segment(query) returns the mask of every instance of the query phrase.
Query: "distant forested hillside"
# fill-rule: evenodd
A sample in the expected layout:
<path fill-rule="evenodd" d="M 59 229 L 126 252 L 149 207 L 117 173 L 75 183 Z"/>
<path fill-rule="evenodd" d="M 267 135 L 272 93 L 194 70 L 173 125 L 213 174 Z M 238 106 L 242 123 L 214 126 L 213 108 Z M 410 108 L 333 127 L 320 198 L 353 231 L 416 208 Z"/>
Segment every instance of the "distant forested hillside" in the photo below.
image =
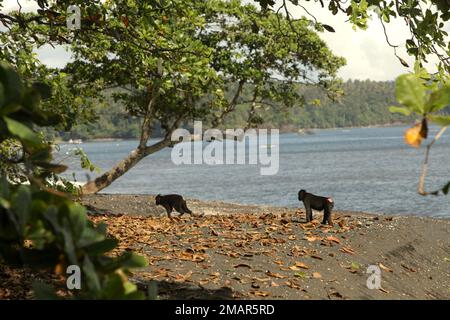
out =
<path fill-rule="evenodd" d="M 287 108 L 285 112 L 273 112 L 270 101 L 262 106 L 257 112 L 264 113 L 264 118 L 268 119 L 261 127 L 280 128 L 284 131 L 296 131 L 300 129 L 383 125 L 411 121 L 402 115 L 389 113 L 388 106 L 395 104 L 395 84 L 391 82 L 385 82 L 350 80 L 343 84 L 344 95 L 337 101 L 331 101 L 324 92 L 316 87 L 300 87 L 298 93 L 305 98 L 300 99 L 294 108 Z M 98 110 L 99 117 L 96 123 L 76 126 L 70 132 L 59 132 L 60 136 L 64 139 L 75 138 L 87 139 L 102 138 L 137 138 L 139 130 L 140 121 L 125 112 L 124 106 L 114 102 L 111 97 L 104 107 Z M 227 118 L 227 127 L 232 128 L 244 127 L 249 105 L 244 104 L 239 106 L 238 110 Z M 250 100 L 245 94 L 243 101 Z M 162 131 L 158 130 L 153 134 L 157 135 Z M 185 124 L 188 128 L 192 123 Z"/>

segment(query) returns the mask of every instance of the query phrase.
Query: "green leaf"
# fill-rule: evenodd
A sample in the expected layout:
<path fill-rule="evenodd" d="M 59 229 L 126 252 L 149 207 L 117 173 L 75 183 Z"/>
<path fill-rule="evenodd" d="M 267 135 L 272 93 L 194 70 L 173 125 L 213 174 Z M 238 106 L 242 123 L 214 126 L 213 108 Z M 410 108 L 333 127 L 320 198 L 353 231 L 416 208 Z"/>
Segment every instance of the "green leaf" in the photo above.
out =
<path fill-rule="evenodd" d="M 25 186 L 20 186 L 15 195 L 13 202 L 13 207 L 14 211 L 17 216 L 19 225 L 21 229 L 20 230 L 22 234 L 29 219 L 30 215 L 31 197 L 31 193 L 29 188 Z"/>
<path fill-rule="evenodd" d="M 94 266 L 88 256 L 86 255 L 84 259 L 83 266 L 83 273 L 85 277 L 85 281 L 82 283 L 86 283 L 90 290 L 96 292 L 100 291 L 101 288 L 100 281 L 97 274 Z"/>
<path fill-rule="evenodd" d="M 3 102 L 7 104 L 11 101 L 18 101 L 21 97 L 22 86 L 18 74 L 8 65 L 2 62 L 0 64 L 0 83 L 2 84 L 4 95 Z"/>
<path fill-rule="evenodd" d="M 148 299 L 151 300 L 157 300 L 158 296 L 158 282 L 153 280 L 148 283 Z"/>
<path fill-rule="evenodd" d="M 426 105 L 426 111 L 429 112 L 433 112 L 438 111 L 450 105 L 450 82 L 446 82 L 441 88 L 436 91 L 432 92 Z"/>
<path fill-rule="evenodd" d="M 409 108 L 413 111 L 421 115 L 424 113 L 424 109 L 426 94 L 425 88 L 421 80 L 412 74 L 405 74 L 398 77 L 396 81 L 396 95 L 398 102 L 405 106 Z"/>
<path fill-rule="evenodd" d="M 33 146 L 38 146 L 42 143 L 41 142 L 36 133 L 30 129 L 30 128 L 23 124 L 7 117 L 3 117 L 4 120 L 8 128 L 8 129 L 11 133 L 12 134 L 16 136 L 23 141 L 29 143 Z"/>
<path fill-rule="evenodd" d="M 53 287 L 45 283 L 39 282 L 34 282 L 32 285 L 33 291 L 36 299 L 41 300 L 58 300 L 58 296 L 57 296 Z"/>
<path fill-rule="evenodd" d="M 335 32 L 334 28 L 329 25 L 325 24 L 322 24 L 322 25 L 326 31 L 327 30 L 329 32 L 333 32 L 333 33 Z"/>
<path fill-rule="evenodd" d="M 360 269 L 360 265 L 358 263 L 354 262 L 352 262 L 351 265 L 351 269 L 354 270 L 358 270 Z"/>
<path fill-rule="evenodd" d="M 450 116 L 438 115 L 430 115 L 429 118 L 431 121 L 441 126 L 449 126 L 450 124 Z"/>
<path fill-rule="evenodd" d="M 118 244 L 118 240 L 114 239 L 105 239 L 103 240 L 95 243 L 84 247 L 84 251 L 85 249 L 88 254 L 93 256 L 95 255 L 99 255 L 110 251 L 114 249 Z"/>
<path fill-rule="evenodd" d="M 391 113 L 400 113 L 406 116 L 407 116 L 411 115 L 412 111 L 410 109 L 403 107 L 392 106 L 388 108 Z"/>
<path fill-rule="evenodd" d="M 120 266 L 124 268 L 131 268 L 129 269 L 146 267 L 148 264 L 148 262 L 146 258 L 142 256 L 137 255 L 131 252 L 125 252 L 123 255 L 118 258 L 120 262 Z"/>
<path fill-rule="evenodd" d="M 305 272 L 298 272 L 294 274 L 295 277 L 304 278 L 308 277 L 307 276 Z"/>

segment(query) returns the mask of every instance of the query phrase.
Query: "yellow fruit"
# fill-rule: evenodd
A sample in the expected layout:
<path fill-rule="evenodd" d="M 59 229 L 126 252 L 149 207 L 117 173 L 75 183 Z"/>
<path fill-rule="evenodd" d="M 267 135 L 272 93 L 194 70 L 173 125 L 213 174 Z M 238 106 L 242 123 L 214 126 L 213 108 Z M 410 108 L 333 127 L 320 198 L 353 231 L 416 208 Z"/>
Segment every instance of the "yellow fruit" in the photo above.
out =
<path fill-rule="evenodd" d="M 410 145 L 417 148 L 420 146 L 423 138 L 422 133 L 422 123 L 419 123 L 406 130 L 404 136 L 405 142 Z"/>

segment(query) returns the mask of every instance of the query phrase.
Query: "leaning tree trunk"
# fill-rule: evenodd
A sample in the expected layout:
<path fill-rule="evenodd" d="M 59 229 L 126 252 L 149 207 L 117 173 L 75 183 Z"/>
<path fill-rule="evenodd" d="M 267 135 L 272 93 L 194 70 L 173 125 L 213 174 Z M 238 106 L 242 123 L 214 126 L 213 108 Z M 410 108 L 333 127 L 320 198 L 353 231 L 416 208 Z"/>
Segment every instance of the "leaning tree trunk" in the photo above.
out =
<path fill-rule="evenodd" d="M 118 178 L 124 174 L 133 167 L 141 160 L 145 157 L 145 155 L 142 149 L 135 149 L 124 159 L 122 160 L 108 171 L 104 173 L 100 176 L 93 180 L 88 182 L 82 186 L 81 191 L 82 194 L 94 194 L 107 187 L 114 181 Z"/>
<path fill-rule="evenodd" d="M 83 195 L 90 194 L 94 194 L 98 192 L 107 187 L 133 167 L 141 160 L 147 156 L 160 150 L 170 145 L 171 143 L 170 139 L 167 138 L 153 145 L 149 146 L 143 148 L 139 147 L 131 152 L 126 158 L 122 160 L 116 165 L 109 170 L 98 177 L 94 180 L 88 182 L 80 188 Z"/>

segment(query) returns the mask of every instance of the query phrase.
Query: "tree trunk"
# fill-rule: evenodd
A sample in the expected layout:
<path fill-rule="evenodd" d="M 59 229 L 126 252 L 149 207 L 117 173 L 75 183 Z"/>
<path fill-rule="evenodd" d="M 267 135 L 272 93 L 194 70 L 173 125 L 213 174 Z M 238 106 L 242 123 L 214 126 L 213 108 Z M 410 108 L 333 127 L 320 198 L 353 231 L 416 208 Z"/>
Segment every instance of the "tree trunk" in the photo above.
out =
<path fill-rule="evenodd" d="M 81 191 L 82 195 L 90 194 L 94 194 L 109 186 L 113 182 L 118 178 L 125 174 L 129 170 L 135 166 L 138 162 L 147 156 L 160 150 L 170 145 L 171 143 L 169 136 L 169 139 L 165 139 L 151 146 L 143 148 L 138 148 L 133 150 L 126 158 L 121 161 L 116 165 L 106 172 L 92 181 L 87 182 L 86 184 L 82 186 Z"/>

